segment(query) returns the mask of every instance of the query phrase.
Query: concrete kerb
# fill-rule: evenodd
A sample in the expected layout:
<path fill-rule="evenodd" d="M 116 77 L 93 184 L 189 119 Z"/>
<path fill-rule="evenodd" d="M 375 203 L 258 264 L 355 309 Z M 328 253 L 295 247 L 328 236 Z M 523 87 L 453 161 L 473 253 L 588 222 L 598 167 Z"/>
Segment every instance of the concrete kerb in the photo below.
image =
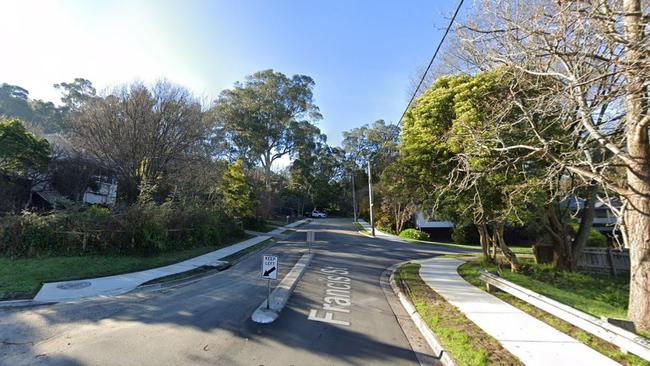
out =
<path fill-rule="evenodd" d="M 83 299 L 106 296 L 114 296 L 128 293 L 136 289 L 141 290 L 141 285 L 147 282 L 163 277 L 188 271 L 193 270 L 206 265 L 217 265 L 218 259 L 214 258 L 215 254 L 222 252 L 235 253 L 272 238 L 269 236 L 260 236 L 254 238 L 248 239 L 197 257 L 192 258 L 181 262 L 162 267 L 155 268 L 132 273 L 103 277 L 48 283 L 44 283 L 40 290 L 33 299 L 0 301 L 0 308 L 22 307 L 37 306 L 55 304 L 61 302 L 74 302 Z M 70 283 L 76 283 L 92 281 L 105 281 L 114 278 L 128 277 L 127 286 L 110 288 L 103 292 L 88 295 L 57 298 L 49 298 L 41 296 L 46 286 Z M 158 283 L 151 286 L 161 288 Z M 172 271 L 171 268 L 177 268 Z"/>
<path fill-rule="evenodd" d="M 448 352 L 446 352 L 436 336 L 417 312 L 415 308 L 407 298 L 396 283 L 394 279 L 394 271 L 400 266 L 401 266 L 410 262 L 406 261 L 393 265 L 386 270 L 391 272 L 390 273 L 389 283 L 393 291 L 408 314 L 413 322 L 416 326 L 431 349 L 440 357 L 440 362 L 446 366 L 454 366 L 455 364 Z M 419 361 L 422 365 L 424 363 L 421 356 L 416 352 Z"/>
<path fill-rule="evenodd" d="M 263 246 L 232 261 L 224 262 L 223 267 L 215 267 L 215 271 L 208 271 L 204 273 L 200 273 L 195 275 L 191 275 L 185 278 L 150 284 L 144 284 L 138 287 L 133 291 L 154 291 L 188 285 L 207 277 L 212 276 L 219 272 L 225 271 L 234 265 L 269 248 L 278 243 L 272 238 L 267 240 L 268 244 Z"/>
<path fill-rule="evenodd" d="M 267 309 L 267 300 L 264 300 L 251 316 L 252 320 L 256 322 L 265 324 L 275 321 L 286 304 L 293 291 L 309 265 L 314 255 L 313 253 L 306 253 L 301 257 L 286 276 L 282 280 L 278 286 L 273 290 L 270 296 L 269 309 Z"/>

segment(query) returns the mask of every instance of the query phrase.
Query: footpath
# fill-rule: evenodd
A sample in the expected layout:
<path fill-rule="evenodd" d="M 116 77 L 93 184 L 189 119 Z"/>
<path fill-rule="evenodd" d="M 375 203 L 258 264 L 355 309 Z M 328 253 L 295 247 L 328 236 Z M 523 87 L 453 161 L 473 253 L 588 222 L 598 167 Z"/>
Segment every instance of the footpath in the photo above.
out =
<path fill-rule="evenodd" d="M 582 343 L 507 303 L 467 282 L 458 274 L 457 268 L 465 262 L 451 258 L 434 257 L 426 260 L 414 261 L 421 265 L 420 276 L 425 283 L 462 312 L 474 323 L 498 341 L 510 352 L 527 365 L 535 365 L 572 366 L 579 365 L 600 366 L 619 365 L 619 364 Z"/>
<path fill-rule="evenodd" d="M 123 294 L 131 291 L 145 283 L 163 277 L 188 271 L 205 266 L 217 266 L 224 263 L 221 259 L 251 247 L 271 238 L 271 235 L 261 235 L 203 255 L 170 265 L 141 271 L 111 276 L 78 280 L 44 283 L 34 298 L 33 302 L 44 303 L 70 301 L 99 296 L 113 296 Z M 304 224 L 307 220 L 300 220 L 277 230 L 284 230 Z"/>
<path fill-rule="evenodd" d="M 509 304 L 465 281 L 458 273 L 457 268 L 465 262 L 453 258 L 435 257 L 429 259 L 412 261 L 421 264 L 419 275 L 427 285 L 464 313 L 466 317 L 499 342 L 510 352 L 527 365 L 540 366 L 574 366 L 578 365 L 601 366 L 611 366 L 620 364 L 575 339 Z M 376 237 L 385 240 L 404 243 L 409 241 L 394 235 L 375 230 Z M 471 252 L 471 251 L 446 248 L 438 254 L 453 252 Z M 360 219 L 359 222 L 365 230 L 370 231 L 370 224 Z"/>

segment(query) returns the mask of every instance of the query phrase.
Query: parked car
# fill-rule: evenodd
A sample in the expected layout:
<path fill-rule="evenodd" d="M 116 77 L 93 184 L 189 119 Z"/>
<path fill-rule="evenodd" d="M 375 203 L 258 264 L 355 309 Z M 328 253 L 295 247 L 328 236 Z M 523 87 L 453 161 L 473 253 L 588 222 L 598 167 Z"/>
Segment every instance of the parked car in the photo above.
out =
<path fill-rule="evenodd" d="M 327 216 L 327 214 L 323 212 L 315 210 L 313 210 L 311 214 L 311 217 L 314 218 L 326 218 Z"/>

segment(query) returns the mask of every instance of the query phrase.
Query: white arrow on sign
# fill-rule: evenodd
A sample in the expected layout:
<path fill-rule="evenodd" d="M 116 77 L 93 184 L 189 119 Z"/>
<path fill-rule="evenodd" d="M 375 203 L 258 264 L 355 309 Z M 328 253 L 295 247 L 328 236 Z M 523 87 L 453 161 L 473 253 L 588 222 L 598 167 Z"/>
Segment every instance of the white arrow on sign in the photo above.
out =
<path fill-rule="evenodd" d="M 270 255 L 263 255 L 262 267 L 261 278 L 264 279 L 270 279 L 277 280 L 278 264 L 278 257 Z"/>

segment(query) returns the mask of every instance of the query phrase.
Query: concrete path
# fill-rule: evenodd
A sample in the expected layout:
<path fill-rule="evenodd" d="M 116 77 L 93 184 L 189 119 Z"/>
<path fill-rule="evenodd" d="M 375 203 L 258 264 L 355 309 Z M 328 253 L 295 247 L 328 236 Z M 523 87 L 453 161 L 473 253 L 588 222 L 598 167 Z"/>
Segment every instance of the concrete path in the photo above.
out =
<path fill-rule="evenodd" d="M 587 365 L 594 366 L 615 365 L 619 364 L 578 341 L 507 303 L 481 290 L 465 281 L 457 272 L 457 267 L 465 262 L 456 259 L 436 257 L 416 262 L 421 263 L 420 274 L 421 278 L 433 289 L 461 311 L 473 322 L 487 333 L 495 338 L 509 351 L 527 365 L 544 365 L 563 366 Z"/>
<path fill-rule="evenodd" d="M 286 225 L 285 226 L 277 227 L 275 229 L 265 233 L 249 230 L 245 230 L 245 232 L 251 235 L 269 235 L 273 237 L 277 237 L 282 235 L 283 233 L 289 229 L 294 228 L 307 223 L 311 220 L 307 219 L 303 219 Z"/>
<path fill-rule="evenodd" d="M 382 232 L 376 228 L 375 229 L 375 236 L 378 238 L 385 240 L 402 243 L 408 243 L 408 241 L 398 236 Z M 363 226 L 363 228 L 369 232 L 372 230 L 370 224 L 365 221 L 366 220 L 360 219 L 357 222 Z"/>
<path fill-rule="evenodd" d="M 193 258 L 185 261 L 162 267 L 136 272 L 91 279 L 45 283 L 33 299 L 39 302 L 54 302 L 69 301 L 98 296 L 112 296 L 127 293 L 142 284 L 155 279 L 191 270 L 208 265 L 216 266 L 222 263 L 221 259 L 260 243 L 270 238 L 270 236 L 258 236 L 233 245 Z"/>
<path fill-rule="evenodd" d="M 394 243 L 358 235 L 348 219 L 317 219 L 266 249 L 262 253 L 279 256 L 278 278 L 284 278 L 307 250 L 304 231 L 313 230 L 315 235 L 311 250 L 315 255 L 277 320 L 269 324 L 259 324 L 251 321 L 251 315 L 267 296 L 267 282 L 259 279 L 262 254 L 248 256 L 226 271 L 217 272 L 179 286 L 170 287 L 161 291 L 133 292 L 121 296 L 97 298 L 54 305 L 19 309 L 0 309 L 0 365 L 22 366 L 97 365 L 191 365 L 195 366 L 236 365 L 332 365 L 419 366 L 418 360 L 396 317 L 380 283 L 380 279 L 386 268 L 406 260 L 429 258 L 434 255 L 431 246 Z M 327 296 L 336 296 L 338 301 L 328 304 Z M 337 294 L 327 295 L 333 288 Z M 338 282 L 347 282 L 349 286 L 343 286 Z M 407 315 L 402 321 L 411 321 Z"/>

